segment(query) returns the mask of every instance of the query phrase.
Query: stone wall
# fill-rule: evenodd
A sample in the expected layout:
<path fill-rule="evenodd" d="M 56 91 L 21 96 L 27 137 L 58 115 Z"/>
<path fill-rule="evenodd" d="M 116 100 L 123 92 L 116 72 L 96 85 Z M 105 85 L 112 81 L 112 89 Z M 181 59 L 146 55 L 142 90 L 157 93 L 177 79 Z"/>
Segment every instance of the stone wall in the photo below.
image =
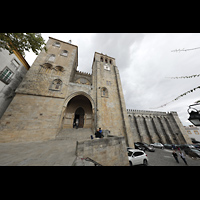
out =
<path fill-rule="evenodd" d="M 58 129 L 58 120 L 59 120 L 64 99 L 56 98 L 52 98 L 39 96 L 19 94 L 16 95 L 12 102 L 3 116 L 0 122 L 0 142 L 14 142 L 35 141 L 39 141 L 51 139 L 54 139 L 57 133 Z"/>
<path fill-rule="evenodd" d="M 78 156 L 88 157 L 92 159 L 100 164 L 104 166 L 127 166 L 129 165 L 128 158 L 125 141 L 124 137 L 108 137 L 106 138 L 81 141 L 77 141 L 76 154 Z"/>
<path fill-rule="evenodd" d="M 180 144 L 191 143 L 191 141 L 187 135 L 183 126 L 178 116 L 177 112 L 171 112 L 167 113 L 165 112 L 153 111 L 137 110 L 127 109 L 127 112 L 130 123 L 133 138 L 134 142 L 144 142 L 150 144 L 150 143 L 159 142 L 163 144 L 167 143 L 172 144 L 172 143 L 176 144 Z"/>

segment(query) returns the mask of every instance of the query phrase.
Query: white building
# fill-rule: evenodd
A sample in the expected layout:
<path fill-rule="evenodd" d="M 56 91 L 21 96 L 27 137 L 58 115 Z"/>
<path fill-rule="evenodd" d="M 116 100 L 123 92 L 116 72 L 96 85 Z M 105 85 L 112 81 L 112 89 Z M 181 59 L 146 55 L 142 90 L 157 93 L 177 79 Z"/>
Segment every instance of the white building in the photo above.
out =
<path fill-rule="evenodd" d="M 7 50 L 1 49 L 0 54 L 0 118 L 1 118 L 9 105 L 14 97 L 16 88 L 18 87 L 26 73 L 29 70 L 30 66 L 19 52 L 15 51 L 14 52 L 13 54 L 9 55 L 9 51 Z"/>
<path fill-rule="evenodd" d="M 185 129 L 188 135 L 192 142 L 194 140 L 195 142 L 195 140 L 200 142 L 200 128 L 197 127 L 193 125 L 188 125 L 190 126 L 185 126 Z"/>

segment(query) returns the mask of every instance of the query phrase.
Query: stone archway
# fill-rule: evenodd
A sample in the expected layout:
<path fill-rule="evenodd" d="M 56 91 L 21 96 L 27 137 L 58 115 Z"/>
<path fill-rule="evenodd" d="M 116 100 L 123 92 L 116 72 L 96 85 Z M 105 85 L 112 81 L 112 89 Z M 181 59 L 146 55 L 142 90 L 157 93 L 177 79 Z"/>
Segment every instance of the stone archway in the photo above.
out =
<path fill-rule="evenodd" d="M 94 105 L 91 101 L 85 94 L 81 93 L 76 93 L 71 95 L 66 99 L 65 104 L 63 108 L 62 127 L 63 128 L 73 128 L 75 124 L 74 124 L 77 118 L 79 122 L 78 128 L 94 128 Z"/>

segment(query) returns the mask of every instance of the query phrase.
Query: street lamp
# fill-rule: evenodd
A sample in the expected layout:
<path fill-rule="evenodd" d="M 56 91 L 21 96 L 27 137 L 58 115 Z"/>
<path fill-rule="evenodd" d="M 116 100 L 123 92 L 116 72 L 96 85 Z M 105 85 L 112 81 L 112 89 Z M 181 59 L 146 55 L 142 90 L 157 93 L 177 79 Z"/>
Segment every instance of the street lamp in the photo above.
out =
<path fill-rule="evenodd" d="M 188 114 L 190 115 L 188 119 L 190 122 L 196 126 L 200 126 L 200 113 L 197 109 L 193 108 L 191 108 L 191 106 L 200 105 L 200 104 L 192 104 L 194 105 L 190 105 L 188 110 Z M 189 109 L 193 109 L 196 111 L 193 111 L 189 112 Z"/>

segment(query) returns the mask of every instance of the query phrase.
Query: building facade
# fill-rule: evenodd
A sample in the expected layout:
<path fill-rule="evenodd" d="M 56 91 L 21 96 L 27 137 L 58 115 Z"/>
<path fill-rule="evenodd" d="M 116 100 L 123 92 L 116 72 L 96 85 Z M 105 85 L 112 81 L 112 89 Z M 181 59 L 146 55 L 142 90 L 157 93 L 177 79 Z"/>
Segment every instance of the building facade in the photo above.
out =
<path fill-rule="evenodd" d="M 20 53 L 16 51 L 14 51 L 14 53 L 10 55 L 8 50 L 4 49 L 3 48 L 0 52 L 0 120 L 15 95 L 15 91 L 21 82 L 23 78 L 29 69 L 30 67 L 29 65 Z"/>
<path fill-rule="evenodd" d="M 184 127 L 181 122 L 178 116 L 177 112 L 168 112 L 170 113 L 156 111 L 134 110 L 128 109 L 127 112 L 129 118 L 131 129 L 134 139 L 134 141 L 139 142 L 144 142 L 150 144 L 150 143 L 159 142 L 163 144 L 180 144 L 191 143 L 191 141 L 186 132 Z"/>
<path fill-rule="evenodd" d="M 92 65 L 92 74 L 86 73 L 77 70 L 78 64 L 78 46 L 65 42 L 49 37 L 46 47 L 48 51 L 43 51 L 39 54 L 16 91 L 15 97 L 0 121 L 0 142 L 26 141 L 30 141 L 54 139 L 62 131 L 72 129 L 78 120 L 78 128 L 90 128 L 94 134 L 96 128 L 100 127 L 104 130 L 108 130 L 112 136 L 125 136 L 126 146 L 134 147 L 134 142 L 141 141 L 149 143 L 155 142 L 170 143 L 187 143 L 188 139 L 184 129 L 178 117 L 177 113 L 173 112 L 168 114 L 159 112 L 145 111 L 145 114 L 141 111 L 126 110 L 125 102 L 120 79 L 119 71 L 116 65 L 115 58 L 99 53 L 95 52 Z"/>
<path fill-rule="evenodd" d="M 4 114 L 0 123 L 0 142 L 45 140 L 52 139 L 63 129 L 73 128 L 75 122 L 78 118 L 79 124 L 79 128 L 91 128 L 93 133 L 98 126 L 105 130 L 109 130 L 111 135 L 121 136 L 125 136 L 126 142 L 131 135 L 120 78 L 118 69 L 114 58 L 95 52 L 92 67 L 92 74 L 81 72 L 77 70 L 78 62 L 78 47 L 70 43 L 64 42 L 50 37 L 46 45 L 48 52 L 43 51 L 39 54 L 16 91 L 16 95 L 14 99 L 7 110 Z"/>
<path fill-rule="evenodd" d="M 188 125 L 190 126 L 185 126 L 186 133 L 187 133 L 189 138 L 193 141 L 197 141 L 200 142 L 200 128 L 197 127 L 193 125 Z"/>

